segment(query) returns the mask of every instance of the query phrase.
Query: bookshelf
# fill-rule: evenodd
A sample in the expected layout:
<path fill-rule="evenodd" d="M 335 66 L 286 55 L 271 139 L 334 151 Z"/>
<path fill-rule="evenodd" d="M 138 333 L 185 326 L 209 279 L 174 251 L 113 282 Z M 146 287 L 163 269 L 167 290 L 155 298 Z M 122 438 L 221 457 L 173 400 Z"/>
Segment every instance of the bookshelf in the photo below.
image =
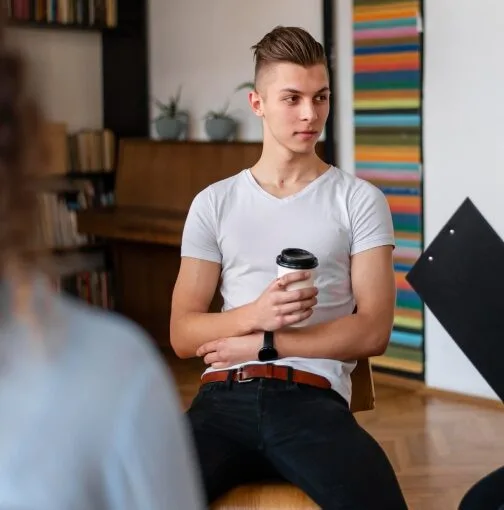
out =
<path fill-rule="evenodd" d="M 101 32 L 107 30 L 114 30 L 114 27 L 108 27 L 101 25 L 84 25 L 80 23 L 73 22 L 69 23 L 42 21 L 37 21 L 29 19 L 26 20 L 10 18 L 9 22 L 9 26 L 23 28 L 47 29 L 58 30 L 93 32 Z"/>
<path fill-rule="evenodd" d="M 75 132 L 64 131 L 64 119 L 56 119 L 51 128 L 59 130 L 59 135 L 52 133 L 51 144 L 58 160 L 52 168 L 50 175 L 37 176 L 36 184 L 41 213 L 32 249 L 40 255 L 43 267 L 53 275 L 54 286 L 103 308 L 114 308 L 114 285 L 111 268 L 113 262 L 108 244 L 98 238 L 78 234 L 75 215 L 78 210 L 114 203 L 115 177 L 118 143 L 121 138 L 149 136 L 147 29 L 146 0 L 6 0 L 10 28 L 20 31 L 26 30 L 58 31 L 64 39 L 68 33 L 76 32 L 93 37 L 99 36 L 101 48 L 102 129 L 92 129 L 84 125 Z"/>
<path fill-rule="evenodd" d="M 92 27 L 115 28 L 118 23 L 117 16 L 118 0 L 5 0 L 8 17 L 15 23 L 36 26 L 41 26 L 50 24 L 62 28 L 77 28 Z"/>

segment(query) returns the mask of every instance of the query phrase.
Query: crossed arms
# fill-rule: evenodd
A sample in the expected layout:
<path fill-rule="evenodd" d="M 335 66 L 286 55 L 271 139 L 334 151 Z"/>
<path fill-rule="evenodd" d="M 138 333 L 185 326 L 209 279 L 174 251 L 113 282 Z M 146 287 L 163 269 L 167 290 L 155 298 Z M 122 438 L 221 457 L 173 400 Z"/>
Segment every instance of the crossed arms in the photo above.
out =
<path fill-rule="evenodd" d="M 298 291 L 287 291 L 283 288 L 294 279 L 303 277 L 295 273 L 287 275 L 271 283 L 259 298 L 253 302 L 230 311 L 214 313 L 208 311 L 219 281 L 221 268 L 218 263 L 183 257 L 172 299 L 171 324 L 171 344 L 179 357 L 186 358 L 197 356 L 204 357 L 205 363 L 216 368 L 223 368 L 242 362 L 256 360 L 258 351 L 262 344 L 262 331 L 275 330 L 275 345 L 281 357 L 299 357 L 353 360 L 382 354 L 387 347 L 393 322 L 396 291 L 391 246 L 382 246 L 358 253 L 351 258 L 351 274 L 352 288 L 357 306 L 357 313 L 325 323 L 299 328 L 288 327 L 310 316 L 316 302 L 317 288 Z"/>

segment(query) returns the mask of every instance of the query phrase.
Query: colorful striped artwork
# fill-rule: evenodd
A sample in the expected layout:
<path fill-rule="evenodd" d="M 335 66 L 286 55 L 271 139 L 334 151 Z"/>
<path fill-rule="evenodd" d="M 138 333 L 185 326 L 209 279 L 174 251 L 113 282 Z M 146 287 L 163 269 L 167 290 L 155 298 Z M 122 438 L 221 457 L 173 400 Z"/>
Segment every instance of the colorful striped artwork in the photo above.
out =
<path fill-rule="evenodd" d="M 423 374 L 423 303 L 404 277 L 420 255 L 423 245 L 422 206 L 421 94 L 422 90 L 421 67 L 422 61 L 421 0 L 353 0 L 355 154 L 356 174 L 378 186 L 386 195 L 392 212 L 396 238 L 396 247 L 394 256 L 397 291 L 395 320 L 390 345 L 385 355 L 374 359 L 374 365 L 417 374 Z"/>

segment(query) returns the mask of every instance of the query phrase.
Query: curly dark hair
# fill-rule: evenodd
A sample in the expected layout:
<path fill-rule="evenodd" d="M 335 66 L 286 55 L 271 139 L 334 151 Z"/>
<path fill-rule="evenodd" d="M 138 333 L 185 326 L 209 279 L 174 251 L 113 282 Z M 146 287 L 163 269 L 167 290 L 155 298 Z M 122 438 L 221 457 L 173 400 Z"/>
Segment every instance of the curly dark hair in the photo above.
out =
<path fill-rule="evenodd" d="M 4 276 L 8 264 L 12 262 L 30 265 L 34 264 L 35 254 L 29 249 L 35 233 L 37 202 L 34 181 L 36 175 L 43 172 L 47 154 L 41 136 L 42 117 L 36 102 L 27 95 L 25 64 L 22 54 L 7 47 L 5 36 L 7 16 L 2 9 L 0 21 L 0 277 Z"/>

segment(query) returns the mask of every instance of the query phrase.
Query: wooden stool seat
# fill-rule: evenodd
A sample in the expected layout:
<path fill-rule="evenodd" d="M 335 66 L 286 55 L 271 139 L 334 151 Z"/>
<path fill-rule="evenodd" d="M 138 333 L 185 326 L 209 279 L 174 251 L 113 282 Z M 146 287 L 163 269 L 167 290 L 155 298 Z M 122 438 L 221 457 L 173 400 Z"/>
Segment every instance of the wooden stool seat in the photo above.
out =
<path fill-rule="evenodd" d="M 287 483 L 276 482 L 272 483 L 243 485 L 233 489 L 223 496 L 211 506 L 212 510 L 250 510 L 254 509 L 271 510 L 282 510 L 286 509 L 293 510 L 304 509 L 308 510 L 315 509 L 321 509 L 303 491 Z"/>

